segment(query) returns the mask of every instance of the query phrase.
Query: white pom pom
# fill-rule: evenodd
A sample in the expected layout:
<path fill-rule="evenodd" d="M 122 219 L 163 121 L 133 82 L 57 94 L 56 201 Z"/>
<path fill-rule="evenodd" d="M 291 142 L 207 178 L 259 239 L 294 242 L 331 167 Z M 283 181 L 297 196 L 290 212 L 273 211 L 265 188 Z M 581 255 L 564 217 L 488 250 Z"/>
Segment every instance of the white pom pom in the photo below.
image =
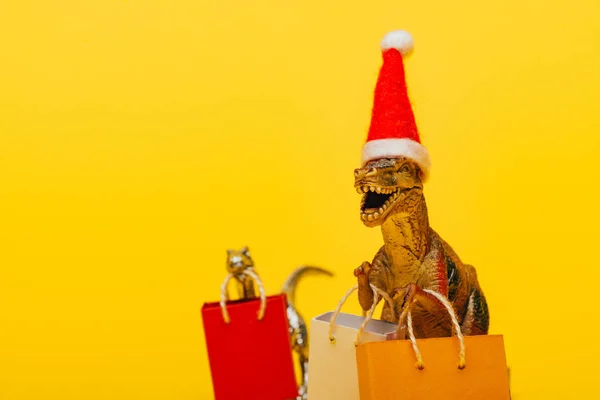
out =
<path fill-rule="evenodd" d="M 401 54 L 405 55 L 411 52 L 413 48 L 414 43 L 411 35 L 407 32 L 402 30 L 394 31 L 389 33 L 385 36 L 381 42 L 381 47 L 382 51 L 393 48 L 398 50 Z"/>

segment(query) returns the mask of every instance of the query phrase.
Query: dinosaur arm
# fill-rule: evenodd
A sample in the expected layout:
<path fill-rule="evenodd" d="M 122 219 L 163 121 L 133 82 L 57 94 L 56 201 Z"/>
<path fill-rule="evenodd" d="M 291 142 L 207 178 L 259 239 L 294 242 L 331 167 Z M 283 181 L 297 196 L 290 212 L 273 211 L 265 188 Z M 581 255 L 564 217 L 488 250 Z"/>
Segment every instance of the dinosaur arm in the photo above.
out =
<path fill-rule="evenodd" d="M 359 267 L 355 269 L 354 274 L 357 278 L 358 282 L 358 292 L 359 302 L 364 311 L 368 310 L 372 307 L 374 294 L 370 286 L 372 284 L 387 293 L 391 290 L 392 278 L 389 266 L 389 262 L 383 246 L 376 255 L 371 263 L 366 261 Z"/>

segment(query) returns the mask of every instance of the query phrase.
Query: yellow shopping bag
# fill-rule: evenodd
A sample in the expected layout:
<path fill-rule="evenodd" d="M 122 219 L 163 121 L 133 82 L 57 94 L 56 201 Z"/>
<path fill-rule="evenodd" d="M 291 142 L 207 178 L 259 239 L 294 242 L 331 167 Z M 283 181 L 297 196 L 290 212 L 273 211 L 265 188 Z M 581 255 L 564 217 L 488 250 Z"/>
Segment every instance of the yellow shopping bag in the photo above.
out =
<path fill-rule="evenodd" d="M 456 335 L 450 338 L 415 339 L 412 327 L 412 318 L 409 307 L 400 318 L 399 327 L 406 316 L 409 340 L 395 340 L 360 344 L 357 349 L 357 360 L 360 400 L 390 400 L 394 399 L 429 400 L 510 400 L 508 373 L 502 335 L 463 336 L 451 305 L 447 299 L 436 292 L 426 291 L 435 296 L 450 312 Z"/>

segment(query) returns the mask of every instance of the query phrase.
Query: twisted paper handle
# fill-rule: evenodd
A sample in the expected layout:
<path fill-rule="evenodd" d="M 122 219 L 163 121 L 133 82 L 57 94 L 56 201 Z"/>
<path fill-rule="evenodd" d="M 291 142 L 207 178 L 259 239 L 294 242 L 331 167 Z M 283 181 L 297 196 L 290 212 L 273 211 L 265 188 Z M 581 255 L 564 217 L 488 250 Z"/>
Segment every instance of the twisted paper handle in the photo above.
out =
<path fill-rule="evenodd" d="M 266 308 L 266 297 L 264 287 L 260 279 L 257 274 L 253 271 L 248 269 L 243 272 L 251 277 L 255 281 L 257 285 L 259 290 L 260 302 L 260 307 L 258 313 L 258 320 L 260 321 L 264 316 Z M 228 312 L 226 307 L 227 293 L 227 286 L 229 282 L 234 275 L 230 273 L 227 276 L 221 286 L 220 297 L 220 306 L 222 311 L 222 315 L 225 323 L 229 324 L 231 320 Z"/>
<path fill-rule="evenodd" d="M 456 336 L 458 338 L 460 347 L 459 356 L 459 363 L 458 368 L 461 369 L 465 368 L 466 364 L 466 356 L 464 338 L 459 325 L 458 320 L 451 304 L 447 298 L 437 292 L 423 288 L 423 291 L 433 296 L 445 307 L 449 314 L 451 319 Z M 398 328 L 399 330 L 402 322 L 406 317 L 408 335 L 417 359 L 417 366 L 420 370 L 424 368 L 422 357 L 415 338 L 411 311 L 412 303 L 410 303 L 399 317 Z"/>
<path fill-rule="evenodd" d="M 358 346 L 360 337 L 368 323 L 371 319 L 379 300 L 380 295 L 388 302 L 392 309 L 392 315 L 395 315 L 395 310 L 393 302 L 391 298 L 387 293 L 373 285 L 369 284 L 374 293 L 373 305 L 368 312 L 365 319 L 358 330 L 355 342 L 355 346 Z M 330 319 L 328 334 L 331 343 L 335 343 L 336 339 L 334 333 L 335 322 L 343 306 L 352 293 L 358 289 L 358 285 L 355 285 L 345 294 L 339 302 Z"/>
<path fill-rule="evenodd" d="M 373 305 L 372 305 L 367 314 L 365 319 L 358 330 L 357 335 L 355 341 L 355 346 L 358 346 L 360 343 L 360 337 L 364 331 L 367 325 L 371 320 L 379 300 L 380 295 L 386 300 L 390 306 L 392 311 L 392 316 L 395 316 L 395 306 L 393 301 L 387 293 L 382 290 L 371 284 L 370 286 L 374 293 Z"/>
<path fill-rule="evenodd" d="M 335 343 L 336 339 L 333 332 L 334 330 L 335 322 L 340 312 L 342 307 L 351 294 L 358 289 L 358 285 L 356 285 L 349 290 L 342 298 L 339 302 L 330 319 L 328 333 L 329 339 L 332 344 Z"/>

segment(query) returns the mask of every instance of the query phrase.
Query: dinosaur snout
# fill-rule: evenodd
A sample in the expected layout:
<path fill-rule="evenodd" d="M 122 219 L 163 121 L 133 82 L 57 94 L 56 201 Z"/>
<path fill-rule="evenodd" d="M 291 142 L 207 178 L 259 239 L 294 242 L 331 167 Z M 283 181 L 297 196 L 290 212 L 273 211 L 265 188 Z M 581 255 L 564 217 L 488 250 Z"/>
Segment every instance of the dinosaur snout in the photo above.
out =
<path fill-rule="evenodd" d="M 360 181 L 366 178 L 368 178 L 376 176 L 377 172 L 378 171 L 374 168 L 358 168 L 354 170 L 355 181 Z"/>

